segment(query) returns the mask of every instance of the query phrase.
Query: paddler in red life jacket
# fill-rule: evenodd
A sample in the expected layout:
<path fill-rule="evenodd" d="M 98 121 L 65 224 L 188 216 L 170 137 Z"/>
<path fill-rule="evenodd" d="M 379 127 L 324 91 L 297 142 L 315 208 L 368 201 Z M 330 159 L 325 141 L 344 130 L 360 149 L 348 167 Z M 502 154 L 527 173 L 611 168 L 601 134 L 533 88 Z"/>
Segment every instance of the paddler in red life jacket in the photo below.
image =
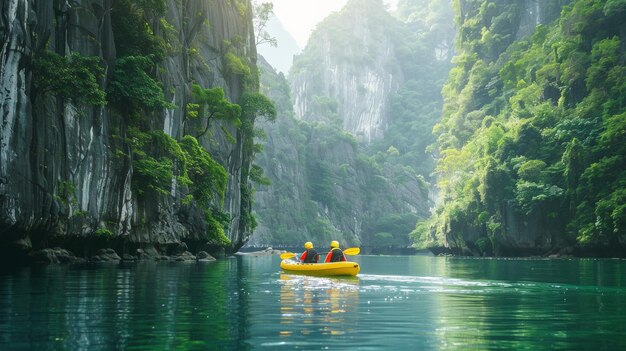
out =
<path fill-rule="evenodd" d="M 319 258 L 319 254 L 317 252 L 313 247 L 313 246 L 312 242 L 305 242 L 304 246 L 306 250 L 302 253 L 300 257 L 300 261 L 304 263 L 317 263 Z"/>
<path fill-rule="evenodd" d="M 324 262 L 332 262 L 347 261 L 343 252 L 339 247 L 339 242 L 337 241 L 332 241 L 330 247 L 331 245 L 331 249 L 328 253 L 326 257 Z"/>

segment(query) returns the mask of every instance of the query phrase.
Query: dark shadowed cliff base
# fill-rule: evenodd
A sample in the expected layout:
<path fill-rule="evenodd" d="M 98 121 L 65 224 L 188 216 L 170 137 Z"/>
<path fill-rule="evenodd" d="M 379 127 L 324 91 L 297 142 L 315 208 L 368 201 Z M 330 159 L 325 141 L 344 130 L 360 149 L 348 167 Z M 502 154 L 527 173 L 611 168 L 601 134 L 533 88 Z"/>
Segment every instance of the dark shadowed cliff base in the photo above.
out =
<path fill-rule="evenodd" d="M 545 258 L 626 258 L 626 252 L 619 246 L 609 247 L 603 246 L 582 248 L 574 246 L 560 247 L 550 249 L 538 248 L 519 248 L 521 247 L 508 248 L 500 247 L 497 252 L 491 251 L 483 251 L 479 248 L 475 246 L 470 248 L 469 246 L 462 250 L 446 247 L 431 247 L 427 249 L 436 256 L 480 257 L 497 257 L 520 258 L 526 257 Z"/>
<path fill-rule="evenodd" d="M 127 242 L 122 239 L 104 240 L 76 237 L 65 237 L 51 238 L 45 243 L 31 247 L 25 247 L 18 242 L 14 244 L 6 244 L 0 245 L 0 267 L 7 270 L 17 267 L 33 264 L 79 264 L 103 262 L 117 262 L 126 261 L 131 262 L 144 260 L 159 261 L 203 261 L 208 262 L 225 257 L 226 253 L 223 247 L 199 242 L 168 244 L 164 245 L 154 244 L 140 244 Z"/>

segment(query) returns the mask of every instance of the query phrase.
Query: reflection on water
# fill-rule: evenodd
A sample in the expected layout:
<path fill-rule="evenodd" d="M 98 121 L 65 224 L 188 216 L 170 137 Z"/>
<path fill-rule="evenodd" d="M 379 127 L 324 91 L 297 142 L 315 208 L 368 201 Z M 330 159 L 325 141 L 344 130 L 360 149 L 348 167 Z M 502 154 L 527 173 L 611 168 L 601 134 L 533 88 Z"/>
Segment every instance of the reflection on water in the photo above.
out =
<path fill-rule="evenodd" d="M 285 274 L 279 270 L 279 257 L 247 257 L 231 258 L 208 264 L 144 262 L 133 264 L 85 266 L 37 266 L 0 274 L 0 350 L 146 350 L 165 349 L 188 350 L 309 349 L 411 350 L 418 349 L 456 350 L 496 349 L 519 350 L 554 349 L 559 350 L 626 349 L 626 260 L 510 260 L 375 256 L 357 256 L 353 258 L 363 267 L 357 278 L 320 277 Z"/>
<path fill-rule="evenodd" d="M 304 336 L 319 334 L 340 335 L 355 332 L 345 327 L 354 324 L 355 315 L 357 311 L 359 291 L 359 278 L 326 278 L 300 275 L 280 274 L 280 300 L 281 324 L 288 326 L 283 330 L 278 331 L 281 337 L 292 336 L 294 331 Z"/>
<path fill-rule="evenodd" d="M 233 345 L 233 339 L 238 340 L 239 335 L 232 331 L 245 330 L 245 321 L 232 317 L 239 307 L 238 294 L 246 282 L 232 278 L 238 270 L 235 260 L 227 260 L 211 266 L 200 264 L 175 264 L 148 262 L 126 265 L 109 265 L 74 267 L 56 265 L 33 267 L 1 276 L 0 295 L 0 350 L 9 345 L 9 349 L 30 349 L 34 350 L 53 349 L 89 350 L 131 349 L 186 349 L 196 347 L 200 349 L 207 345 Z"/>

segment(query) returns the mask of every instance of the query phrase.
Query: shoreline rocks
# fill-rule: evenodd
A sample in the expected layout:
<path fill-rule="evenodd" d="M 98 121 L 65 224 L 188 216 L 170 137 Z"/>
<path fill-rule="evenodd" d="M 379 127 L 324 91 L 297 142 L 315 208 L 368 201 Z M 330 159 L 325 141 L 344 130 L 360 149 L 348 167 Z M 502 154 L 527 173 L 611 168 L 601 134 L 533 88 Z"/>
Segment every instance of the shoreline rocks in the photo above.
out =
<path fill-rule="evenodd" d="M 134 253 L 127 253 L 119 254 L 112 248 L 103 248 L 87 258 L 77 256 L 69 250 L 60 247 L 48 248 L 29 252 L 27 256 L 28 258 L 25 264 L 76 264 L 112 262 L 114 263 L 127 262 L 152 261 L 200 262 L 215 262 L 217 259 L 205 251 L 200 251 L 195 255 L 191 252 L 187 250 L 187 245 L 177 247 L 170 256 L 163 254 L 153 246 L 150 246 L 138 249 Z"/>
<path fill-rule="evenodd" d="M 264 256 L 275 255 L 279 255 L 286 252 L 285 250 L 276 250 L 271 247 L 267 247 L 267 248 L 262 250 L 250 252 L 239 252 L 235 253 L 235 255 L 248 256 Z"/>
<path fill-rule="evenodd" d="M 56 264 L 75 263 L 83 263 L 87 261 L 83 258 L 77 257 L 71 252 L 65 249 L 58 247 L 48 248 L 37 251 L 34 251 L 29 254 L 32 263 Z"/>

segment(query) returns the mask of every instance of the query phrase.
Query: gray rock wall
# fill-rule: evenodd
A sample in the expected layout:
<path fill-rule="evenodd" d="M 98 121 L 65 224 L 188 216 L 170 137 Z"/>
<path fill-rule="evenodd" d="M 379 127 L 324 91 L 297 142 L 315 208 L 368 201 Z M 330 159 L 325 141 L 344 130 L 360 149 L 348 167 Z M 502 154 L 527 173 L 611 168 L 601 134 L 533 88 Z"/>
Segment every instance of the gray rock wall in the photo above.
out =
<path fill-rule="evenodd" d="M 318 105 L 321 96 L 337 104 L 335 112 L 343 129 L 356 136 L 358 140 L 368 143 L 374 139 L 381 138 L 391 119 L 388 113 L 390 97 L 398 90 L 404 79 L 397 60 L 393 37 L 389 36 L 385 24 L 393 21 L 382 6 L 381 1 L 351 1 L 337 16 L 342 16 L 341 25 L 336 27 L 337 19 L 332 16 L 325 20 L 325 25 L 316 29 L 302 55 L 295 57 L 290 76 L 296 118 L 308 121 L 321 121 L 328 120 L 327 111 L 320 111 Z M 373 18 L 370 13 L 377 12 L 386 19 Z M 305 56 L 309 56 L 310 66 L 302 63 L 308 61 Z"/>
<path fill-rule="evenodd" d="M 116 117 L 108 107 L 78 106 L 48 94 L 37 94 L 34 90 L 31 63 L 33 53 L 45 47 L 61 55 L 69 56 L 72 51 L 87 56 L 100 56 L 108 73 L 112 68 L 116 55 L 110 15 L 111 0 L 80 0 L 69 2 L 58 0 L 5 0 L 0 6 L 0 245 L 25 249 L 45 247 L 50 237 L 76 237 L 89 238 L 99 228 L 112 229 L 114 236 L 128 242 L 154 244 L 178 243 L 183 240 L 203 240 L 206 228 L 196 209 L 182 207 L 178 201 L 182 195 L 173 181 L 171 196 L 138 200 L 131 187 L 133 171 L 129 161 L 115 156 L 110 143 L 126 129 L 124 121 Z M 228 99 L 236 103 L 244 89 L 240 76 L 223 74 L 224 40 L 240 40 L 238 54 L 247 57 L 254 65 L 256 57 L 250 12 L 241 15 L 231 2 L 203 0 L 191 1 L 168 0 L 166 20 L 174 29 L 169 31 L 158 21 L 152 24 L 154 32 L 169 40 L 173 47 L 157 72 L 167 99 L 177 107 L 156 114 L 151 121 L 152 128 L 161 130 L 177 139 L 181 138 L 185 104 L 189 101 L 192 82 L 208 87 L 223 86 Z M 245 166 L 241 139 L 231 145 L 221 134 L 221 126 L 216 123 L 211 137 L 204 137 L 201 142 L 229 173 L 228 189 L 224 206 L 233 218 L 228 234 L 235 249 L 244 244 L 250 234 L 250 229 L 239 227 L 239 214 L 241 206 L 240 186 L 248 181 L 242 178 L 241 168 Z M 233 135 L 238 135 L 233 127 L 228 127 Z M 101 83 L 103 88 L 107 85 L 106 77 Z"/>

